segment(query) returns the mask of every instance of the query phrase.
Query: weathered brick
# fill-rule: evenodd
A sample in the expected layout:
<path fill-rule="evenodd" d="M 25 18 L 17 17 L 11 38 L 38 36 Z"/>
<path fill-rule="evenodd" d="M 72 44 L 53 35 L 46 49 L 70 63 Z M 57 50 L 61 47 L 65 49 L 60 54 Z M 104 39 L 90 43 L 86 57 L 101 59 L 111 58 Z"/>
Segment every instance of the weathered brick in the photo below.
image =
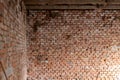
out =
<path fill-rule="evenodd" d="M 119 67 L 120 69 L 119 62 L 119 51 L 120 51 L 119 46 L 120 36 L 119 38 L 120 32 L 120 23 L 119 25 L 120 20 L 112 18 L 119 17 L 120 11 L 120 10 L 104 10 L 100 12 L 96 10 L 61 10 L 63 11 L 57 10 L 51 11 L 52 13 L 59 14 L 59 15 L 54 18 L 47 16 L 49 12 L 45 10 L 39 11 L 32 11 L 31 9 L 30 14 L 27 18 L 28 18 L 28 23 L 33 27 L 29 27 L 27 28 L 28 40 L 28 49 L 29 63 L 30 63 L 28 67 L 28 80 L 45 80 L 77 80 L 117 80 L 117 78 L 113 76 L 118 76 L 117 73 L 119 73 Z M 36 22 L 38 27 L 34 27 L 33 19 L 35 22 L 35 16 L 37 16 L 38 22 Z"/>
<path fill-rule="evenodd" d="M 11 6 L 8 6 L 9 4 L 8 0 L 0 0 L 0 61 L 1 61 L 4 68 L 6 72 L 8 79 L 9 80 L 26 80 L 25 77 L 26 79 L 25 73 L 26 75 L 26 67 L 25 69 L 26 63 L 26 29 L 25 31 L 26 25 L 22 23 L 24 23 L 26 22 L 22 19 L 24 15 L 25 14 L 23 10 L 22 14 L 18 14 L 22 12 L 17 8 L 21 6 L 19 2 L 20 1 L 16 1 L 12 0 L 10 1 L 11 5 Z M 4 74 L 0 74 L 0 80 L 6 80 Z M 3 70 L 1 68 L 1 64 L 0 66 L 0 73 L 3 73 Z M 13 5 L 14 6 L 17 5 L 17 7 L 12 8 Z M 18 10 L 17 12 L 14 10 Z M 22 34 L 22 36 L 18 36 L 20 35 Z M 12 3 L 15 2 L 15 4 Z M 21 55 L 22 53 L 22 57 Z M 16 16 L 17 15 L 19 16 Z"/>

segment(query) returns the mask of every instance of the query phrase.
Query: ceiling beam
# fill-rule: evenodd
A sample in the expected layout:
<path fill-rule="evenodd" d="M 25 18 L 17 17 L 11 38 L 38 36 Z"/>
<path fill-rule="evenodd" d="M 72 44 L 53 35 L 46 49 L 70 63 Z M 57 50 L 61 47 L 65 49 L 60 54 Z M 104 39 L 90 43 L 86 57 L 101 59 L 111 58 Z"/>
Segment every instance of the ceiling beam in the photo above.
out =
<path fill-rule="evenodd" d="M 45 10 L 50 9 L 54 9 L 52 10 L 57 9 L 61 9 L 59 10 L 66 9 L 100 9 L 98 8 L 103 9 L 120 9 L 120 5 L 110 5 L 103 7 L 105 6 L 100 6 L 99 8 L 94 5 L 89 6 L 91 5 L 60 5 L 62 6 L 56 5 L 51 5 L 53 6 L 46 5 L 48 6 L 26 6 L 27 9 L 32 10 L 42 10 L 47 9 Z"/>
<path fill-rule="evenodd" d="M 102 9 L 120 9 L 120 0 L 24 0 L 25 2 L 25 6 L 26 4 L 27 9 L 34 9 L 32 10 L 39 9 L 95 9 L 100 7 L 100 8 L 104 6 L 106 6 Z"/>
<path fill-rule="evenodd" d="M 60 4 L 103 4 L 107 2 L 105 1 L 107 1 L 108 4 L 120 4 L 120 0 L 29 0 L 24 0 L 26 5 L 44 5 L 48 4 L 46 5 Z"/>
<path fill-rule="evenodd" d="M 25 0 L 26 5 L 37 5 L 35 4 L 40 5 L 44 5 L 49 4 L 47 5 L 60 4 L 95 4 L 99 3 L 102 4 L 106 2 L 103 0 Z"/>
<path fill-rule="evenodd" d="M 37 10 L 41 9 L 39 10 L 44 9 L 92 9 L 96 7 L 92 6 L 74 6 L 76 5 L 70 6 L 65 5 L 59 6 L 55 5 L 51 6 L 47 5 L 49 6 L 28 6 L 25 8 L 32 10 Z"/>

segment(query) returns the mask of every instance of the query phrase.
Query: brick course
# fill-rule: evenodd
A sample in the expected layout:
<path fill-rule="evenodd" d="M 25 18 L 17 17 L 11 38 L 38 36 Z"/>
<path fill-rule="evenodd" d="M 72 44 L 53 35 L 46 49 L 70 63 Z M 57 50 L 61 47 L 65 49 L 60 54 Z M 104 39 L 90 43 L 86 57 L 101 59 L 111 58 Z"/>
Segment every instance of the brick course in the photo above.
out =
<path fill-rule="evenodd" d="M 29 59 L 28 76 L 28 80 L 119 80 L 120 74 L 120 21 L 120 10 L 104 10 L 100 11 L 94 10 L 52 10 L 50 11 L 46 10 L 43 10 L 39 11 L 30 11 L 29 15 L 27 16 L 29 25 L 27 34 L 28 38 L 28 53 Z"/>

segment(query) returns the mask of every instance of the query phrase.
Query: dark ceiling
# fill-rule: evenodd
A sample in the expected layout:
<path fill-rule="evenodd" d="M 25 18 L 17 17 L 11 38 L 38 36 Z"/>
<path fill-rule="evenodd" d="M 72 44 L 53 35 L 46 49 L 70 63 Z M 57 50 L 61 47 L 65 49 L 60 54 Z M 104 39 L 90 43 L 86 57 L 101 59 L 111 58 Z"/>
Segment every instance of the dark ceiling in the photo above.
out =
<path fill-rule="evenodd" d="M 26 8 L 29 9 L 35 10 L 44 9 L 95 9 L 99 8 L 104 9 L 120 9 L 120 0 L 24 0 L 25 2 Z"/>

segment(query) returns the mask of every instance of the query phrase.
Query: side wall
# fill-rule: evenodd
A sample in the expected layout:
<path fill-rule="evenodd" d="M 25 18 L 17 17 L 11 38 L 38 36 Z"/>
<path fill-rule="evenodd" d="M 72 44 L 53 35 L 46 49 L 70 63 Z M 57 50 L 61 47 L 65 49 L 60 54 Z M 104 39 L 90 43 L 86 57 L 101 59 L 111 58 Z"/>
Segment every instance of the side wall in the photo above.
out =
<path fill-rule="evenodd" d="M 7 75 L 8 79 L 9 80 L 26 80 L 26 25 L 25 21 L 26 23 L 25 16 L 25 10 L 24 3 L 19 0 L 0 0 L 0 61 L 2 62 L 2 66 L 4 67 L 6 75 Z M 4 73 L 3 74 L 3 70 L 0 63 L 0 80 L 7 80 Z"/>
<path fill-rule="evenodd" d="M 101 11 L 93 10 L 65 10 L 61 11 L 57 10 L 52 11 L 48 11 L 42 10 L 44 11 L 30 11 L 28 19 L 30 21 L 28 21 L 31 27 L 28 34 L 29 42 L 29 46 L 28 50 L 29 54 L 29 60 L 30 62 L 28 70 L 28 80 L 119 80 L 120 78 L 120 10 L 105 10 Z"/>

